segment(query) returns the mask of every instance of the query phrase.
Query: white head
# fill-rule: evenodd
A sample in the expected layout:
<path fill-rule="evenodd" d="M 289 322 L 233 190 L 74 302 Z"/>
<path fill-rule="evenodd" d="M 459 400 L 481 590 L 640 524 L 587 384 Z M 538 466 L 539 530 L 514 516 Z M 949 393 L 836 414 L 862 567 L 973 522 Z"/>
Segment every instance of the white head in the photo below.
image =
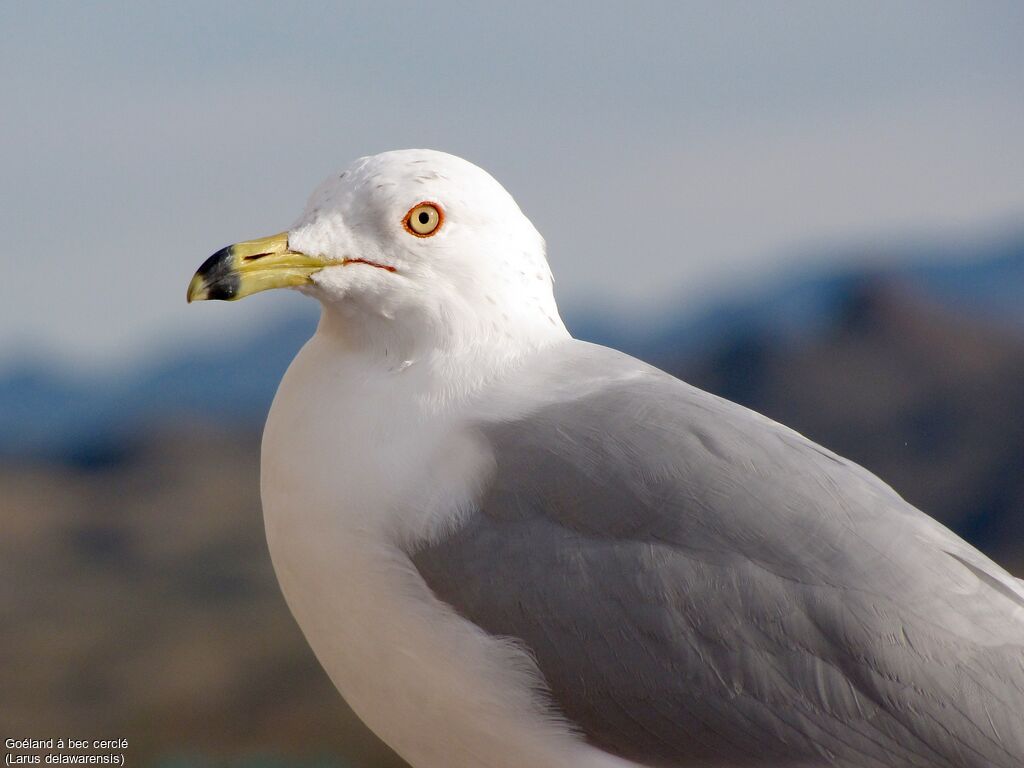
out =
<path fill-rule="evenodd" d="M 402 354 L 485 345 L 532 347 L 568 335 L 556 309 L 543 240 L 506 190 L 485 171 L 458 157 L 431 150 L 402 150 L 361 158 L 344 171 L 327 179 L 313 194 L 300 220 L 286 234 L 229 247 L 212 257 L 194 277 L 190 298 L 239 298 L 256 290 L 283 285 L 296 287 L 322 301 L 327 319 L 359 345 L 400 345 Z"/>

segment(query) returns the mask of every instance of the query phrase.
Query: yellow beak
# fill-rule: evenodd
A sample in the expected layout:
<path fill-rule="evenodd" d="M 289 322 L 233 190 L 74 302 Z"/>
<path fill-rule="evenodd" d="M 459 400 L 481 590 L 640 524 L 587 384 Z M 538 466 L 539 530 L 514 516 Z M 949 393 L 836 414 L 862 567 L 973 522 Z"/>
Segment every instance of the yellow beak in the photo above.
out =
<path fill-rule="evenodd" d="M 287 231 L 266 238 L 238 243 L 222 249 L 211 256 L 202 264 L 190 281 L 187 292 L 187 301 L 214 300 L 236 300 L 255 293 L 275 288 L 300 286 L 310 283 L 312 275 L 335 262 L 289 250 Z"/>

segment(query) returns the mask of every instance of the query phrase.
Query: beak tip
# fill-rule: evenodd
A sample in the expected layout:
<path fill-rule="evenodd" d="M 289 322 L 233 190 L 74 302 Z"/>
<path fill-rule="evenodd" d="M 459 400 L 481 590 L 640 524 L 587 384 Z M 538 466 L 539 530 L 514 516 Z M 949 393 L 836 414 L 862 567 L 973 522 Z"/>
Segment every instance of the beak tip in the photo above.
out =
<path fill-rule="evenodd" d="M 205 280 L 202 275 L 197 273 L 190 282 L 186 294 L 186 301 L 190 304 L 196 301 L 201 301 L 207 298 L 208 291 Z"/>
<path fill-rule="evenodd" d="M 266 238 L 238 243 L 223 248 L 206 259 L 193 276 L 187 288 L 186 301 L 190 304 L 196 301 L 234 301 L 264 290 L 303 284 L 309 281 L 309 275 L 323 267 L 323 262 L 288 250 L 288 232 L 283 232 Z"/>

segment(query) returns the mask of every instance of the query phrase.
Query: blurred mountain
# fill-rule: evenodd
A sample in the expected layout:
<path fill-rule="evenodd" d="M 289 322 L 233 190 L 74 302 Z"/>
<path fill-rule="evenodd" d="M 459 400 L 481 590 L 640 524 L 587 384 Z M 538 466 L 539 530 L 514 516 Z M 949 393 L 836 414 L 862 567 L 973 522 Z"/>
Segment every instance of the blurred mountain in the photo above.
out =
<path fill-rule="evenodd" d="M 174 423 L 189 418 L 217 424 L 249 426 L 261 424 L 283 372 L 302 344 L 315 331 L 316 316 L 309 312 L 262 330 L 257 338 L 224 340 L 218 345 L 173 356 L 161 363 L 129 374 L 104 379 L 75 380 L 37 362 L 17 367 L 0 377 L 0 456 L 62 461 L 75 466 L 97 466 L 120 459 L 140 437 L 140 427 Z"/>
<path fill-rule="evenodd" d="M 991 324 L 1024 330 L 1024 232 L 984 243 L 953 246 L 937 244 L 891 248 L 872 246 L 835 253 L 828 261 L 841 267 L 792 268 L 782 271 L 760 289 L 715 302 L 712 306 L 691 314 L 684 308 L 667 312 L 667 320 L 650 328 L 628 325 L 597 311 L 585 309 L 569 319 L 575 336 L 622 349 L 645 359 L 658 358 L 670 349 L 674 355 L 694 356 L 711 351 L 723 340 L 749 332 L 763 331 L 783 340 L 805 341 L 826 330 L 841 306 L 867 277 L 902 283 L 955 313 L 974 316 Z M 811 263 L 824 261 L 810 258 Z"/>
<path fill-rule="evenodd" d="M 283 371 L 301 345 L 314 331 L 316 320 L 312 310 L 248 338 L 220 340 L 215 346 L 183 352 L 153 366 L 107 380 L 75 380 L 38 363 L 8 366 L 0 375 L 0 456 L 46 458 L 86 466 L 115 461 L 138 435 L 139 425 L 191 418 L 223 424 L 261 425 Z M 886 258 L 871 250 L 837 259 L 841 263 L 867 263 L 874 266 L 784 274 L 759 291 L 729 300 L 696 314 L 682 310 L 667 312 L 667 319 L 655 327 L 638 328 L 589 310 L 566 318 L 577 337 L 620 348 L 646 360 L 701 356 L 739 336 L 758 334 L 786 343 L 812 339 L 823 332 L 867 276 L 912 286 L 916 292 L 957 313 L 987 318 L 993 325 L 1024 329 L 1024 238 L 1024 234 L 991 244 L 950 249 L 918 247 Z"/>

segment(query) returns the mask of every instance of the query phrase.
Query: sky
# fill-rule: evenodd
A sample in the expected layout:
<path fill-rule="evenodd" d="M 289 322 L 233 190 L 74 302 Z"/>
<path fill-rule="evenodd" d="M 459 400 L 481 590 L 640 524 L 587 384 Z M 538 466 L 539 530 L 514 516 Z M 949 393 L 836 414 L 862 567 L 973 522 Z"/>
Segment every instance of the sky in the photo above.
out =
<path fill-rule="evenodd" d="M 465 156 L 501 180 L 547 239 L 559 302 L 566 310 L 596 308 L 615 316 L 655 316 L 708 303 L 838 253 L 847 242 L 896 242 L 916 236 L 966 238 L 1024 222 L 1024 4 L 1010 2 L 706 3 L 348 3 L 175 2 L 163 3 L 0 3 L 0 220 L 4 246 L 0 301 L 0 368 L 30 356 L 81 369 L 104 370 L 148 360 L 174 349 L 256 332 L 309 300 L 279 292 L 232 304 L 185 305 L 185 286 L 202 259 L 225 244 L 287 229 L 320 179 L 362 155 L 400 147 L 432 147 Z"/>

